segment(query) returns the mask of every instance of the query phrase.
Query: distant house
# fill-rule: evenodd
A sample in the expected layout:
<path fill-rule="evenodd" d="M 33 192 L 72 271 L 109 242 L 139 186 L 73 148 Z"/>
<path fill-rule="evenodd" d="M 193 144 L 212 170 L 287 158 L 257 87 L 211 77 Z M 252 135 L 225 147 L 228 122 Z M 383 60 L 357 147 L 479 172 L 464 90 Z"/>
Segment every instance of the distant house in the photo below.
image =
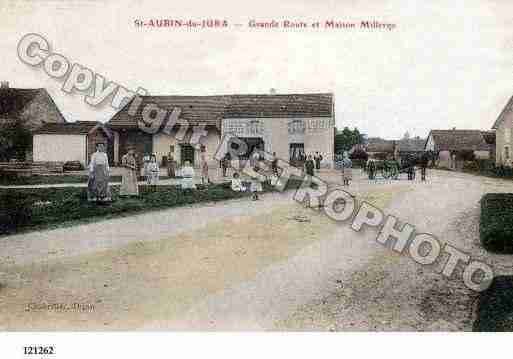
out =
<path fill-rule="evenodd" d="M 511 136 L 513 124 L 513 95 L 499 115 L 492 128 L 496 131 L 496 166 L 502 166 L 500 165 L 511 167 L 512 165 L 512 141 Z"/>
<path fill-rule="evenodd" d="M 419 136 L 412 138 L 404 138 L 395 142 L 399 156 L 402 159 L 409 157 L 419 157 L 424 151 L 426 140 L 421 138 Z"/>
<path fill-rule="evenodd" d="M 492 153 L 494 149 L 491 133 L 486 132 L 479 130 L 471 130 L 451 129 L 449 130 L 431 130 L 425 144 L 425 150 L 435 152 L 439 154 L 438 166 L 455 169 L 463 166 L 462 157 L 464 153 L 473 152 L 476 159 L 487 159 L 492 158 Z"/>
<path fill-rule="evenodd" d="M 110 163 L 112 163 L 113 155 L 113 147 L 108 145 L 113 143 L 113 139 L 110 130 L 101 123 L 90 121 L 79 121 L 70 123 L 49 123 L 45 124 L 34 132 L 33 139 L 33 145 L 34 161 L 39 162 L 58 162 L 77 161 L 86 166 L 89 162 L 91 156 L 95 151 L 96 143 L 104 143 L 110 150 L 108 153 Z"/>
<path fill-rule="evenodd" d="M 65 119 L 49 94 L 44 88 L 34 89 L 30 89 L 10 88 L 8 82 L 2 82 L 0 88 L 0 125 L 11 122 L 20 121 L 30 129 L 34 130 L 46 123 L 64 123 Z"/>
<path fill-rule="evenodd" d="M 380 159 L 395 158 L 396 154 L 396 141 L 392 140 L 387 140 L 380 138 L 368 138 L 366 147 L 366 151 L 370 158 L 376 159 Z"/>

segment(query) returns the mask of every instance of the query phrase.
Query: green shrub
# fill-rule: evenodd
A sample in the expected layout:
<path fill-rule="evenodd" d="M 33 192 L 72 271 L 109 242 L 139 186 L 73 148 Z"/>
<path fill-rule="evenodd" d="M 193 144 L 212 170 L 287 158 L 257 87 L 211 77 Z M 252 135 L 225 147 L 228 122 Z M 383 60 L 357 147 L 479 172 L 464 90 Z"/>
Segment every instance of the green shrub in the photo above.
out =
<path fill-rule="evenodd" d="M 495 168 L 494 174 L 499 177 L 504 177 L 509 178 L 513 177 L 513 169 L 510 167 L 500 166 Z"/>
<path fill-rule="evenodd" d="M 480 170 L 479 165 L 475 160 L 471 161 L 464 161 L 463 166 L 463 171 L 473 172 L 477 172 Z"/>
<path fill-rule="evenodd" d="M 490 287 L 479 294 L 477 312 L 477 318 L 473 326 L 473 331 L 492 331 L 490 332 L 504 331 L 513 332 L 513 276 L 496 276 Z"/>
<path fill-rule="evenodd" d="M 30 223 L 32 218 L 32 208 L 33 202 L 28 195 L 12 191 L 8 191 L 0 194 L 0 233 L 5 233 L 16 232 L 18 228 L 26 225 Z"/>
<path fill-rule="evenodd" d="M 484 195 L 481 201 L 480 234 L 480 238 L 481 242 L 485 248 L 491 251 L 506 253 L 513 253 L 513 193 L 491 193 Z"/>
<path fill-rule="evenodd" d="M 495 169 L 495 161 L 491 159 L 476 159 L 476 162 L 479 168 L 479 171 L 482 173 L 492 173 Z"/>
<path fill-rule="evenodd" d="M 132 213 L 143 212 L 210 201 L 214 202 L 250 196 L 248 192 L 235 192 L 230 189 L 230 182 L 205 186 L 198 186 L 197 190 L 185 192 L 178 186 L 170 185 L 158 186 L 156 192 L 151 186 L 139 185 L 140 195 L 137 197 L 131 197 L 125 198 L 119 197 L 119 186 L 111 186 L 112 203 L 99 204 L 88 202 L 86 188 L 72 187 L 50 188 L 33 188 L 10 190 L 0 188 L 0 234 L 12 233 L 35 228 L 41 229 L 60 225 L 64 222 L 83 220 L 106 218 Z M 301 180 L 293 178 L 288 181 L 286 189 L 295 189 L 301 184 Z M 264 191 L 275 191 L 274 187 L 264 182 Z"/>

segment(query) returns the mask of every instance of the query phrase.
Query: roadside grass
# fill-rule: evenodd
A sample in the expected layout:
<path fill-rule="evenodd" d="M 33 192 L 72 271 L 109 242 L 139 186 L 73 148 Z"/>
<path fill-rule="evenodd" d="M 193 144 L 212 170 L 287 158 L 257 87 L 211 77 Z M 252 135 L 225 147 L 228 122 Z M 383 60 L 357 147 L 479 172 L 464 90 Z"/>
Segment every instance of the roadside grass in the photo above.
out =
<path fill-rule="evenodd" d="M 113 202 L 105 204 L 88 203 L 86 188 L 69 187 L 61 188 L 0 189 L 0 236 L 29 231 L 58 228 L 109 219 L 117 217 L 174 207 L 207 202 L 215 202 L 246 197 L 250 196 L 250 192 L 233 192 L 228 183 L 205 186 L 198 186 L 197 190 L 186 192 L 179 187 L 174 185 L 158 186 L 156 192 L 149 186 L 139 185 L 140 196 L 132 198 L 124 198 L 119 196 L 119 186 L 111 186 Z M 301 180 L 291 179 L 287 184 L 286 190 L 297 188 L 301 184 Z M 264 192 L 274 191 L 273 187 L 268 184 L 264 184 Z"/>
<path fill-rule="evenodd" d="M 494 332 L 513 331 L 513 276 L 496 276 L 490 287 L 485 291 L 480 293 L 478 301 L 477 318 L 473 326 L 473 331 L 484 332 Z"/>
<path fill-rule="evenodd" d="M 513 253 L 513 193 L 487 193 L 481 200 L 480 233 L 480 240 L 483 246 L 489 251 L 509 254 Z"/>

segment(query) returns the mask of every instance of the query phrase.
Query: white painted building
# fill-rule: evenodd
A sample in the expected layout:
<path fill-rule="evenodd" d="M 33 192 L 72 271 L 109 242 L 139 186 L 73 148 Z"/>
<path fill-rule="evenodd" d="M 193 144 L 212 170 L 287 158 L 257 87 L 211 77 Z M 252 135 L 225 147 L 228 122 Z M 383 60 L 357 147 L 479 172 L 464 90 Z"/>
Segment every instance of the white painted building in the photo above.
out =
<path fill-rule="evenodd" d="M 33 158 L 35 162 L 59 162 L 78 161 L 84 166 L 88 165 L 91 154 L 94 153 L 96 143 L 101 142 L 105 143 L 108 148 L 108 130 L 102 125 L 96 122 L 90 121 L 82 121 L 71 123 L 47 123 L 34 132 L 33 137 Z"/>
<path fill-rule="evenodd" d="M 143 154 L 155 153 L 159 162 L 171 153 L 179 164 L 187 160 L 197 166 L 199 162 L 199 149 L 202 144 L 206 149 L 208 161 L 211 167 L 219 165 L 214 156 L 221 142 L 222 136 L 227 133 L 232 133 L 247 142 L 249 153 L 256 146 L 270 153 L 275 152 L 279 158 L 288 161 L 294 161 L 299 155 L 320 153 L 323 157 L 323 166 L 333 166 L 335 124 L 333 94 L 275 94 L 253 95 L 189 96 L 143 96 L 138 108 L 134 111 L 129 103 L 115 115 L 107 124 L 114 133 L 113 156 L 115 164 L 132 147 L 141 158 Z M 167 118 L 155 127 L 147 121 L 153 111 L 153 118 L 157 118 L 159 111 L 164 111 L 168 117 L 174 109 L 179 109 L 179 121 L 166 132 Z M 195 126 L 204 126 L 207 135 L 200 137 L 198 145 L 191 146 Z M 147 125 L 147 130 L 140 129 Z"/>

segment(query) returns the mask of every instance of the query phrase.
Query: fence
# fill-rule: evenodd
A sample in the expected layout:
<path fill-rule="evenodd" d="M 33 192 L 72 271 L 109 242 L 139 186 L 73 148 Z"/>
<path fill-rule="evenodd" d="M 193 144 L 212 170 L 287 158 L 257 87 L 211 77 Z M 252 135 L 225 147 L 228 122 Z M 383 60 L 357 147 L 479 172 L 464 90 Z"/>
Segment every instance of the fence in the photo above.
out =
<path fill-rule="evenodd" d="M 63 173 L 63 167 L 64 163 L 60 162 L 4 162 L 0 162 L 0 173 L 9 174 L 19 176 L 26 176 L 46 174 L 53 173 Z"/>

